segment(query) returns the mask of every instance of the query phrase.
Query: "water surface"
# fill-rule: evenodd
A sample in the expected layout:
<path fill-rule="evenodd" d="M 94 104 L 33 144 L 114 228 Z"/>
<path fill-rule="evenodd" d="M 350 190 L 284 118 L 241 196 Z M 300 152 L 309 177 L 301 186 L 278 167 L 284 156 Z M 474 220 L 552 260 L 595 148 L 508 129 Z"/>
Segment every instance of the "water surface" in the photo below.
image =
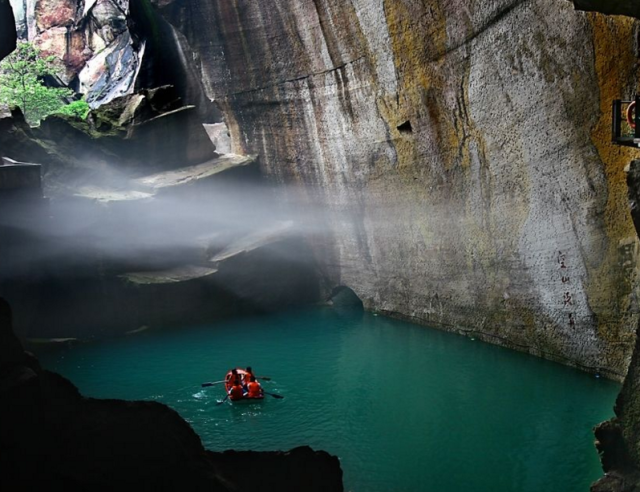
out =
<path fill-rule="evenodd" d="M 77 346 L 40 355 L 43 365 L 70 378 L 86 397 L 158 400 L 173 407 L 194 427 L 209 450 L 286 450 L 305 444 L 340 457 L 347 492 L 585 492 L 602 473 L 593 443 L 592 426 L 611 417 L 618 384 L 537 358 L 454 335 L 366 313 L 340 312 L 327 307 L 317 309 L 231 320 L 213 325 L 143 333 L 113 341 Z M 230 367 L 252 365 L 257 373 L 274 379 L 263 383 L 265 390 L 285 396 L 284 400 L 267 397 L 261 404 L 216 404 L 224 395 L 221 387 L 200 388 L 202 382 L 220 380 Z"/>

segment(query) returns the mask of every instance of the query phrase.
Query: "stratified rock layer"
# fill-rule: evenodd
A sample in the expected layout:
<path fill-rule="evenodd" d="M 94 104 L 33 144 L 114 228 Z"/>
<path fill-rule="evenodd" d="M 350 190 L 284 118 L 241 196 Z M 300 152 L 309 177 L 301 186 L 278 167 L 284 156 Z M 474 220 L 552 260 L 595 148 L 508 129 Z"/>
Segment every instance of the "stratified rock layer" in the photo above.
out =
<path fill-rule="evenodd" d="M 237 153 L 259 153 L 263 171 L 277 181 L 301 183 L 308 187 L 286 197 L 306 203 L 317 213 L 308 220 L 334 237 L 316 250 L 330 285 L 349 285 L 362 299 L 366 308 L 425 324 L 465 333 L 619 379 L 624 377 L 634 344 L 638 319 L 637 290 L 638 243 L 628 211 L 623 169 L 633 151 L 614 149 L 610 143 L 610 99 L 629 96 L 636 81 L 635 21 L 576 12 L 570 2 L 548 0 L 483 2 L 478 0 L 383 1 L 379 0 L 283 0 L 276 2 L 155 1 L 156 9 L 183 34 L 201 66 L 205 89 L 224 109 Z"/>

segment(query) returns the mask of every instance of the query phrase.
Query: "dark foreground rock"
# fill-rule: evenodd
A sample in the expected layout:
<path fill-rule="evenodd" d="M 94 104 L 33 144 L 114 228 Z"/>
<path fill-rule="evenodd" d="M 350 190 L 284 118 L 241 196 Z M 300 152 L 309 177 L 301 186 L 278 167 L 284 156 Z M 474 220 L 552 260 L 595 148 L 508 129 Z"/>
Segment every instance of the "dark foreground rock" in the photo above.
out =
<path fill-rule="evenodd" d="M 615 416 L 612 420 L 600 424 L 595 430 L 597 440 L 596 444 L 601 455 L 602 464 L 606 475 L 592 486 L 592 492 L 631 492 L 640 490 L 640 327 L 636 339 L 636 346 L 628 372 L 614 408 Z M 636 229 L 640 235 L 640 161 L 636 160 L 631 163 L 627 178 L 632 215 Z"/>
<path fill-rule="evenodd" d="M 0 463 L 0 490 L 150 490 L 265 491 L 342 491 L 342 474 L 338 459 L 323 452 L 315 452 L 308 448 L 298 448 L 286 453 L 231 452 L 219 453 L 205 451 L 199 438 L 190 426 L 171 408 L 156 402 L 133 402 L 84 398 L 73 384 L 59 375 L 42 369 L 35 358 L 23 350 L 11 327 L 11 311 L 7 302 L 0 298 Z M 248 464 L 251 469 L 249 476 L 244 472 Z"/>
<path fill-rule="evenodd" d="M 640 18 L 640 3 L 635 0 L 617 0 L 613 1 L 609 0 L 572 0 L 577 10 L 582 10 L 599 12 L 610 15 L 625 15 Z"/>
<path fill-rule="evenodd" d="M 14 50 L 16 45 L 16 36 L 15 23 L 12 9 L 9 0 L 0 0 L 0 59 L 2 59 Z"/>

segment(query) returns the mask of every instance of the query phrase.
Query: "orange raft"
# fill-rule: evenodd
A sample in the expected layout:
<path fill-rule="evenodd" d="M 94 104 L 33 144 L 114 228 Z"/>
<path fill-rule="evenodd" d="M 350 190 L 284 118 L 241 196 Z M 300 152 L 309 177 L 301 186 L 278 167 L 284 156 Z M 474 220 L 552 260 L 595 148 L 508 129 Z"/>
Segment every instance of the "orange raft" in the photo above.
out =
<path fill-rule="evenodd" d="M 250 402 L 260 401 L 264 399 L 264 394 L 258 397 L 249 397 L 245 396 L 240 399 L 236 399 L 228 398 L 233 402 L 247 401 Z M 229 381 L 232 373 L 231 370 L 227 372 L 224 379 L 225 381 L 225 388 L 228 395 L 231 384 L 227 381 Z M 244 377 L 248 374 L 245 370 L 240 368 L 236 368 L 236 372 L 240 375 L 244 383 Z"/>

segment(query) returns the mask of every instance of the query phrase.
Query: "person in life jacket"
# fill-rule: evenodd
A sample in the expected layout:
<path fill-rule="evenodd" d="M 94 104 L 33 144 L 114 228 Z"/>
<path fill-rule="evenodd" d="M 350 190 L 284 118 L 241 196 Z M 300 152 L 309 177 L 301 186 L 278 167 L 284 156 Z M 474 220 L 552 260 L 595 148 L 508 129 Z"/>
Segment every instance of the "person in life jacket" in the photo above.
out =
<path fill-rule="evenodd" d="M 259 398 L 263 397 L 263 391 L 261 385 L 256 380 L 255 376 L 250 376 L 250 381 L 247 386 L 247 398 Z"/>
<path fill-rule="evenodd" d="M 232 369 L 230 373 L 227 375 L 225 380 L 225 384 L 227 391 L 231 389 L 236 383 L 241 385 L 241 376 L 238 374 L 237 369 Z"/>
<path fill-rule="evenodd" d="M 246 394 L 240 381 L 238 380 L 237 380 L 234 385 L 230 387 L 228 391 L 229 397 L 232 400 L 238 400 L 242 399 L 245 395 Z"/>
<path fill-rule="evenodd" d="M 245 374 L 243 376 L 243 385 L 245 388 L 246 391 L 247 389 L 252 377 L 254 376 L 252 369 L 249 365 L 245 370 Z"/>

